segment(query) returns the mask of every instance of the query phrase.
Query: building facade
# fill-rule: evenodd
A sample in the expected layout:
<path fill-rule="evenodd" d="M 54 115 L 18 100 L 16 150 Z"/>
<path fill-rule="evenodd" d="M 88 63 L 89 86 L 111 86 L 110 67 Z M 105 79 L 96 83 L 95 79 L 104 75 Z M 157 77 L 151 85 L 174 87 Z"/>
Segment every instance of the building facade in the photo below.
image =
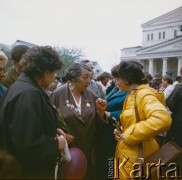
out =
<path fill-rule="evenodd" d="M 120 60 L 135 60 L 141 62 L 144 66 L 144 72 L 147 72 L 153 75 L 161 71 L 164 76 L 167 72 L 171 72 L 173 77 L 180 74 L 180 69 L 182 66 L 182 6 L 178 8 L 163 15 L 149 21 L 141 25 L 142 29 L 142 46 L 132 47 L 121 49 L 121 56 Z"/>

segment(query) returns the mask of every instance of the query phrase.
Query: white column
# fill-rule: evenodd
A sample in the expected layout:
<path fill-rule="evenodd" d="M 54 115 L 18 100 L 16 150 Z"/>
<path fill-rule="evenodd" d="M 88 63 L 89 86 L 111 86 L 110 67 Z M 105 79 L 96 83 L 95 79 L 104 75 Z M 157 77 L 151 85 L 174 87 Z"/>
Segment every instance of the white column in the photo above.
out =
<path fill-rule="evenodd" d="M 180 76 L 182 75 L 180 72 L 180 70 L 182 67 L 182 56 L 178 57 L 178 68 L 177 75 Z"/>
<path fill-rule="evenodd" d="M 161 59 L 163 59 L 163 65 L 162 74 L 164 77 L 167 71 L 167 57 Z"/>
<path fill-rule="evenodd" d="M 149 59 L 149 75 L 150 73 L 153 77 L 153 59 Z"/>

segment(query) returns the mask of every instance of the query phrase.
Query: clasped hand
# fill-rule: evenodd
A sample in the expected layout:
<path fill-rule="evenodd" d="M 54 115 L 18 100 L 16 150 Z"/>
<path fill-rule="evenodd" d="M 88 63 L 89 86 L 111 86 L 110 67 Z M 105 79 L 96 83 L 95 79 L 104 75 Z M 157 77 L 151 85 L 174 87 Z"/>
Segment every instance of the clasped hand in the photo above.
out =
<path fill-rule="evenodd" d="M 118 128 L 114 129 L 114 132 L 113 132 L 115 136 L 115 138 L 117 141 L 121 139 L 123 134 L 123 130 L 121 125 L 120 128 L 121 129 L 116 129 Z"/>
<path fill-rule="evenodd" d="M 107 106 L 107 101 L 100 98 L 99 97 L 96 101 L 96 106 L 99 111 L 105 111 L 105 110 Z"/>

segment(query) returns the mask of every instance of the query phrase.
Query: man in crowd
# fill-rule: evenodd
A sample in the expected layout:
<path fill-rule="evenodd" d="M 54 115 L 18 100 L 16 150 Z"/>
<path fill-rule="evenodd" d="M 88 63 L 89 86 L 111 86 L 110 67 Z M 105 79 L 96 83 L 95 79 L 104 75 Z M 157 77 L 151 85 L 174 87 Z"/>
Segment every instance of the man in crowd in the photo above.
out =
<path fill-rule="evenodd" d="M 24 45 L 16 45 L 18 46 L 14 46 L 11 52 L 12 61 L 13 65 L 5 75 L 3 82 L 4 86 L 6 86 L 8 88 L 13 84 L 18 77 L 20 75 L 21 71 L 20 67 L 19 62 L 22 57 L 26 52 L 29 48 L 28 46 Z"/>
<path fill-rule="evenodd" d="M 154 80 L 152 84 L 150 86 L 158 91 L 160 90 L 160 86 L 162 82 L 162 73 L 157 73 L 156 75 L 155 73 L 153 80 Z"/>

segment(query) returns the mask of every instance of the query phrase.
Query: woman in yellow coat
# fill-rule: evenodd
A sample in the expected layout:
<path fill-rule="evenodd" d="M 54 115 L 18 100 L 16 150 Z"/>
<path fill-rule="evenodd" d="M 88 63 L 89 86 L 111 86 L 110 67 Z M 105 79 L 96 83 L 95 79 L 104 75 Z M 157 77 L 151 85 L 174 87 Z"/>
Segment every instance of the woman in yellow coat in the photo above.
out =
<path fill-rule="evenodd" d="M 126 179 L 134 177 L 133 171 L 134 167 L 134 163 L 136 163 L 139 156 L 139 144 L 142 143 L 143 147 L 143 157 L 144 159 L 150 156 L 156 152 L 159 148 L 154 136 L 170 128 L 171 123 L 171 119 L 165 107 L 161 102 L 164 101 L 164 97 L 160 97 L 160 102 L 155 89 L 151 88 L 144 82 L 144 78 L 143 67 L 140 63 L 133 61 L 123 61 L 117 66 L 115 74 L 116 80 L 118 85 L 123 92 L 130 92 L 124 103 L 122 115 L 121 114 L 120 119 L 121 125 L 120 130 L 116 129 L 114 131 L 115 137 L 118 142 L 116 149 L 115 158 L 115 178 Z M 136 101 L 139 118 L 139 122 L 137 122 L 135 112 L 135 101 Z"/>

